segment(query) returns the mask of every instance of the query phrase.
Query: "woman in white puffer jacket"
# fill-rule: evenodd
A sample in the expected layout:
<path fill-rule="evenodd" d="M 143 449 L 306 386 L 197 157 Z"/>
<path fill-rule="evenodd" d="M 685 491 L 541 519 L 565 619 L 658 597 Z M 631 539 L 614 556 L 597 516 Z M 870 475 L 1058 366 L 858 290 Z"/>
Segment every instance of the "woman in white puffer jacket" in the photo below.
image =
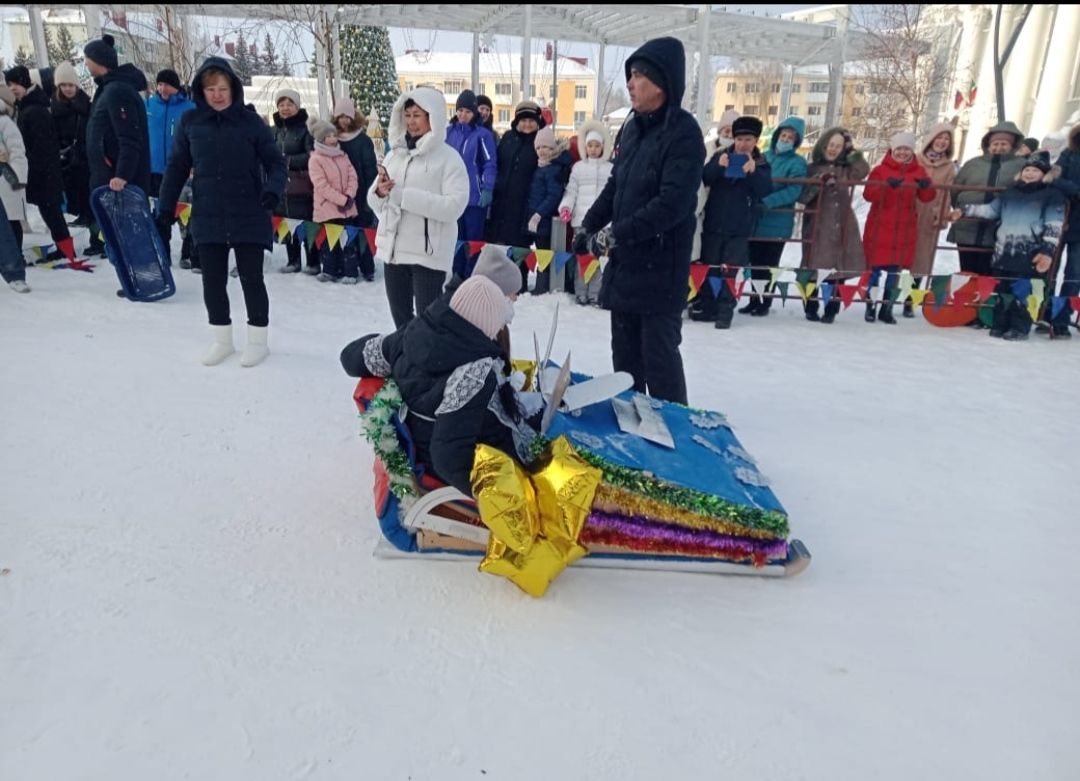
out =
<path fill-rule="evenodd" d="M 457 221 L 467 206 L 470 192 L 467 171 L 459 154 L 446 143 L 447 108 L 444 96 L 434 88 L 420 87 L 401 95 L 393 107 L 389 125 L 389 140 L 391 147 L 367 196 L 368 203 L 379 220 L 375 257 L 383 261 L 386 291 L 395 327 L 400 328 L 425 310 L 430 303 L 440 296 L 447 274 L 451 270 L 458 232 Z"/>
<path fill-rule="evenodd" d="M 579 231 L 586 215 L 608 181 L 613 165 L 610 159 L 610 136 L 604 124 L 596 120 L 591 120 L 582 124 L 577 131 L 577 141 L 580 159 L 572 168 L 559 210 L 560 220 L 570 223 L 575 232 Z M 578 264 L 575 287 L 576 299 L 581 304 L 598 303 L 601 276 L 599 272 L 595 273 L 587 285 Z"/>

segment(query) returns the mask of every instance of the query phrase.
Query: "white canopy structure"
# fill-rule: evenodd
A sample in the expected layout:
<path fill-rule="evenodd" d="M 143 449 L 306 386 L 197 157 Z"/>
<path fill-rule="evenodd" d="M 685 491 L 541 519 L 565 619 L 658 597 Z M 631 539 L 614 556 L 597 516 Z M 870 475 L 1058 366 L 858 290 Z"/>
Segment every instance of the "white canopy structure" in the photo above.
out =
<path fill-rule="evenodd" d="M 711 101 L 712 56 L 778 61 L 790 68 L 812 64 L 828 64 L 836 71 L 829 106 L 834 115 L 839 102 L 841 65 L 848 59 L 857 59 L 864 46 L 863 35 L 848 32 L 843 22 L 836 26 L 797 22 L 770 16 L 716 10 L 712 5 L 660 4 L 651 5 L 509 4 L 483 5 L 445 4 L 372 4 L 360 5 L 312 4 L 307 7 L 326 20 L 330 42 L 316 40 L 316 59 L 323 82 L 327 62 L 334 62 L 338 27 L 343 24 L 371 25 L 473 33 L 474 75 L 478 69 L 479 36 L 491 34 L 522 37 L 522 54 L 530 52 L 532 38 L 600 44 L 598 72 L 604 73 L 603 53 L 606 45 L 636 47 L 652 37 L 673 36 L 683 41 L 689 51 L 698 53 L 696 114 L 703 121 Z M 170 4 L 171 11 L 180 15 L 279 20 L 296 19 L 296 4 Z M 33 24 L 42 9 L 80 7 L 89 13 L 103 6 L 46 3 L 27 6 Z M 135 3 L 123 5 L 127 13 L 160 13 L 161 6 Z M 526 63 L 520 78 L 524 90 L 531 77 Z M 48 62 L 42 36 L 41 51 L 35 51 L 38 62 Z M 325 86 L 320 92 L 320 110 L 324 110 L 328 98 Z"/>

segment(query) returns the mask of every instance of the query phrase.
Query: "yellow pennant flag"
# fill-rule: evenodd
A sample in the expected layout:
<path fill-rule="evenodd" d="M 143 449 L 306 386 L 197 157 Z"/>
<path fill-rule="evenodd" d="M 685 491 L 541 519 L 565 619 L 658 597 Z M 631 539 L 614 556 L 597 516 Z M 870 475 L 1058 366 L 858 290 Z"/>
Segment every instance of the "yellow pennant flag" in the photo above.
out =
<path fill-rule="evenodd" d="M 777 267 L 773 267 L 770 271 L 770 278 L 769 287 L 775 287 L 776 284 L 780 276 L 784 269 Z"/>
<path fill-rule="evenodd" d="M 325 223 L 324 227 L 326 231 L 327 242 L 327 246 L 332 249 L 338 244 L 344 232 L 344 226 L 332 223 Z"/>
<path fill-rule="evenodd" d="M 192 204 L 188 204 L 184 206 L 179 215 L 179 220 L 182 225 L 186 227 L 190 219 L 192 208 Z"/>
<path fill-rule="evenodd" d="M 898 300 L 903 301 L 909 296 L 914 286 L 914 279 L 910 270 L 905 269 L 901 271 L 899 278 L 899 293 Z"/>
<path fill-rule="evenodd" d="M 1033 294 L 1030 294 L 1027 299 L 1027 308 L 1032 320 L 1036 321 L 1038 317 L 1038 312 L 1042 302 Z"/>
<path fill-rule="evenodd" d="M 921 307 L 928 291 L 924 289 L 914 288 L 910 291 L 910 295 L 914 307 Z"/>
<path fill-rule="evenodd" d="M 279 242 L 283 242 L 290 232 L 288 221 L 284 219 L 279 223 L 276 233 Z"/>
<path fill-rule="evenodd" d="M 537 269 L 540 271 L 544 271 L 551 263 L 554 257 L 555 253 L 553 250 L 536 249 L 535 252 L 537 263 Z"/>
<path fill-rule="evenodd" d="M 797 283 L 796 284 L 799 290 L 803 301 L 807 302 L 810 297 L 817 286 L 815 283 L 811 282 L 804 286 Z"/>
<path fill-rule="evenodd" d="M 593 258 L 588 264 L 583 274 L 583 279 L 586 283 L 590 282 L 600 268 L 600 264 L 597 259 Z"/>

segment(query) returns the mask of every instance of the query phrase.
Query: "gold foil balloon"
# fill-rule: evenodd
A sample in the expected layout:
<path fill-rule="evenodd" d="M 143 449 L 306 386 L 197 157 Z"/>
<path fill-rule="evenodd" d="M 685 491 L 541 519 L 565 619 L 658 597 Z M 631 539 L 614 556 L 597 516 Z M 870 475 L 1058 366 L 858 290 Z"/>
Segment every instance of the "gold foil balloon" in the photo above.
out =
<path fill-rule="evenodd" d="M 540 537 L 527 554 L 515 554 L 493 538 L 488 545 L 488 554 L 481 563 L 480 571 L 505 577 L 533 597 L 542 597 L 551 582 L 570 564 L 586 554 L 586 549 L 576 543 L 563 544 Z"/>
<path fill-rule="evenodd" d="M 525 473 L 514 460 L 496 448 L 481 444 L 476 447 L 473 468 L 470 476 L 474 495 L 483 522 L 500 541 L 514 552 L 523 553 L 531 548 L 539 531 L 537 505 L 534 490 Z"/>
<path fill-rule="evenodd" d="M 576 542 L 592 507 L 593 499 L 602 477 L 601 471 L 589 465 L 578 456 L 564 435 L 552 442 L 550 461 L 531 476 L 538 498 L 542 532 L 548 539 Z"/>

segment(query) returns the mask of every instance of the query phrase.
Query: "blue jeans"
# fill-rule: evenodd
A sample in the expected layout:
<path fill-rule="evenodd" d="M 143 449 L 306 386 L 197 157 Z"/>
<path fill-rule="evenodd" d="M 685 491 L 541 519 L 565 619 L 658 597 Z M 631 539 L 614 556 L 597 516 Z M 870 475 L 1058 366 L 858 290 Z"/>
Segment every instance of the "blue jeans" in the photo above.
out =
<path fill-rule="evenodd" d="M 19 280 L 25 280 L 25 262 L 8 219 L 6 211 L 0 201 L 0 274 L 7 283 Z"/>
<path fill-rule="evenodd" d="M 1064 268 L 1063 282 L 1060 291 L 1056 294 L 1066 298 L 1080 295 L 1080 241 L 1068 242 L 1065 247 L 1067 258 Z M 1067 324 L 1072 313 L 1071 305 L 1067 304 L 1062 310 L 1054 321 L 1055 325 L 1059 324 L 1063 325 Z"/>

